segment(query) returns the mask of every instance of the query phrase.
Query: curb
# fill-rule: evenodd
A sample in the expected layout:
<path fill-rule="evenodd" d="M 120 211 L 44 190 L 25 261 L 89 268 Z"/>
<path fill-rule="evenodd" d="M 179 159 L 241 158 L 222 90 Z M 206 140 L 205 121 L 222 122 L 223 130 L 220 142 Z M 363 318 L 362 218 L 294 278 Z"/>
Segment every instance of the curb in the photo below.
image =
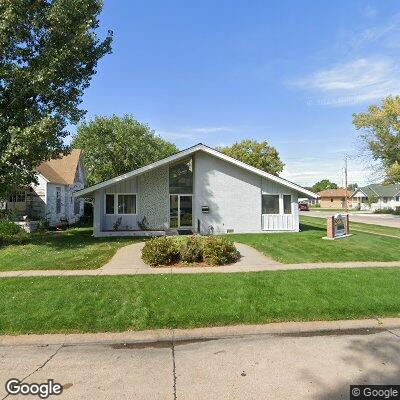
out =
<path fill-rule="evenodd" d="M 35 334 L 19 335 L 6 335 L 0 336 L 0 346 L 68 345 L 131 343 L 137 343 L 184 342 L 231 338 L 262 335 L 282 337 L 301 337 L 330 335 L 328 336 L 372 334 L 395 329 L 400 329 L 400 318 L 377 318 L 375 319 L 326 321 L 292 322 L 273 323 L 260 325 L 245 325 L 184 329 L 164 329 L 140 331 L 113 332 L 101 333 L 63 334 L 47 334 L 39 335 Z"/>

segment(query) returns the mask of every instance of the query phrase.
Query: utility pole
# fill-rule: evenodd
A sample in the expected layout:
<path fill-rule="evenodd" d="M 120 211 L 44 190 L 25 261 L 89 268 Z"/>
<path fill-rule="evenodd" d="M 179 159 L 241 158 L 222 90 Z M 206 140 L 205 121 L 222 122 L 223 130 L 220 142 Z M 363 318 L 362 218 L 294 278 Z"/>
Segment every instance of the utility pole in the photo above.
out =
<path fill-rule="evenodd" d="M 347 160 L 347 156 L 345 156 L 345 191 L 345 208 L 347 214 L 348 212 L 348 171 Z"/>

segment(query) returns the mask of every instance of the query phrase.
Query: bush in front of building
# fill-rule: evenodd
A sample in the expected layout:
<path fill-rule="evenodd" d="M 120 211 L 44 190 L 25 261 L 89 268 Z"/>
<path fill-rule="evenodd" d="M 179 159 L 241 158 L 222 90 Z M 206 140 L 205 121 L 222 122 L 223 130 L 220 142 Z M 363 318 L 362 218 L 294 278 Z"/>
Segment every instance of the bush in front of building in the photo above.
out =
<path fill-rule="evenodd" d="M 230 264 L 236 262 L 240 258 L 240 254 L 234 245 L 234 243 L 227 238 L 215 236 L 211 236 L 206 238 L 203 245 L 203 259 L 206 264 L 211 265 L 221 265 Z"/>
<path fill-rule="evenodd" d="M 172 237 L 162 236 L 147 240 L 142 251 L 142 260 L 151 266 L 155 266 L 168 265 L 179 260 L 179 250 L 177 244 Z"/>
<path fill-rule="evenodd" d="M 0 219 L 0 245 L 4 245 L 10 243 L 18 242 L 24 240 L 27 236 L 25 231 L 19 226 L 12 221 L 8 219 L 4 218 L 5 219 Z"/>
<path fill-rule="evenodd" d="M 179 249 L 180 259 L 182 262 L 189 263 L 201 262 L 203 259 L 203 245 L 204 239 L 203 241 L 201 237 L 195 236 L 184 238 L 187 240 L 182 241 Z"/>
<path fill-rule="evenodd" d="M 206 264 L 211 266 L 228 264 L 236 262 L 239 258 L 240 254 L 235 247 L 233 242 L 224 237 L 216 236 L 202 237 L 198 236 L 176 237 L 171 237 L 163 236 L 148 240 L 145 244 L 142 253 L 142 259 L 149 265 L 154 267 L 182 262 L 191 264 L 204 262 Z"/>

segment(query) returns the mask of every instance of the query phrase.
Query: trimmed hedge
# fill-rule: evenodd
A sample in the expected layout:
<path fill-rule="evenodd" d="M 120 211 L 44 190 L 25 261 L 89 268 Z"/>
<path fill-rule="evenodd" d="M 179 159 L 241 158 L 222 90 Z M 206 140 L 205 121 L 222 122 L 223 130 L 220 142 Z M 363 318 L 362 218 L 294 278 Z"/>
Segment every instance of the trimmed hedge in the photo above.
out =
<path fill-rule="evenodd" d="M 180 262 L 189 263 L 204 262 L 209 265 L 222 265 L 236 262 L 240 256 L 232 241 L 228 240 L 227 238 L 215 236 L 203 237 L 198 236 L 178 237 L 172 237 L 162 236 L 146 241 L 142 253 L 142 259 L 148 264 L 153 267 L 164 265 L 168 265 Z"/>

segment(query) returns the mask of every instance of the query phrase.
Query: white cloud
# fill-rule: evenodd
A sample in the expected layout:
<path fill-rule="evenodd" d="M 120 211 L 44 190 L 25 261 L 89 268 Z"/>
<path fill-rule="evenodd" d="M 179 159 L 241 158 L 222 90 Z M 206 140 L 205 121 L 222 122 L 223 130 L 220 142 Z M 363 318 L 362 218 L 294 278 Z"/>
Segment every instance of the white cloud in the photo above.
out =
<path fill-rule="evenodd" d="M 391 94 L 396 94 L 400 92 L 400 65 L 391 59 L 375 58 L 360 58 L 349 62 L 338 64 L 331 68 L 315 72 L 311 75 L 303 79 L 293 83 L 296 86 L 322 94 L 329 97 L 311 101 L 314 103 L 318 103 L 322 105 L 340 105 L 357 104 L 367 101 L 379 99 Z"/>
<path fill-rule="evenodd" d="M 374 25 L 364 29 L 362 29 L 352 35 L 349 41 L 348 46 L 353 50 L 358 50 L 370 46 L 386 48 L 395 48 L 400 46 L 399 40 L 400 38 L 400 13 L 392 15 L 384 24 L 378 25 Z"/>

